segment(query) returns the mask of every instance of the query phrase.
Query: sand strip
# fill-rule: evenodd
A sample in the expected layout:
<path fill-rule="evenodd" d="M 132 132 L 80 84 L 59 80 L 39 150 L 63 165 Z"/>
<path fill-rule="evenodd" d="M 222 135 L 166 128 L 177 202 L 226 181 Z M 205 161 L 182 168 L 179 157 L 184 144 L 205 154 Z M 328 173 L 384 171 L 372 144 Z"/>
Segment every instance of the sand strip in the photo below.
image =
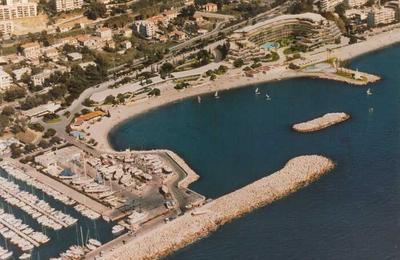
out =
<path fill-rule="evenodd" d="M 339 123 L 343 122 L 349 119 L 350 115 L 347 114 L 342 112 L 337 112 L 339 113 L 328 113 L 320 117 L 310 120 L 306 122 L 295 124 L 291 127 L 296 131 L 304 133 L 318 131 Z"/>

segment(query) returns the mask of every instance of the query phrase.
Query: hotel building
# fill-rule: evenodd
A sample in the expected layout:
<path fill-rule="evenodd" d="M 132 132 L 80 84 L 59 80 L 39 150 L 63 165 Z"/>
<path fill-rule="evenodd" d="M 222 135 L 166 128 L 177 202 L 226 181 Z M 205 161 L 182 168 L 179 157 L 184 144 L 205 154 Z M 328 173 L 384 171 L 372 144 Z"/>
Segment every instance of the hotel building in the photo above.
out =
<path fill-rule="evenodd" d="M 338 5 L 344 1 L 342 0 L 320 0 L 320 10 L 323 12 L 327 12 L 334 11 L 334 8 Z"/>
<path fill-rule="evenodd" d="M 12 77 L 1 68 L 0 69 L 0 91 L 4 91 L 8 89 L 11 85 L 12 81 Z"/>
<path fill-rule="evenodd" d="M 12 21 L 0 21 L 0 32 L 3 36 L 4 39 L 4 37 L 8 37 L 13 33 L 14 29 L 14 25 Z"/>
<path fill-rule="evenodd" d="M 56 11 L 58 12 L 69 11 L 82 8 L 83 4 L 83 0 L 55 0 L 56 6 Z"/>
<path fill-rule="evenodd" d="M 369 1 L 367 0 L 345 0 L 345 2 L 348 6 L 352 8 L 355 7 L 359 7 L 364 5 Z"/>
<path fill-rule="evenodd" d="M 247 41 L 259 46 L 269 42 L 275 42 L 284 38 L 293 38 L 297 45 L 303 46 L 307 50 L 312 50 L 326 44 L 334 43 L 341 36 L 341 32 L 334 22 L 326 20 L 325 18 L 318 14 L 314 13 L 302 13 L 304 14 L 292 15 L 283 15 L 249 26 L 243 28 L 235 31 L 229 39 L 232 42 L 239 42 Z"/>
<path fill-rule="evenodd" d="M 389 24 L 395 22 L 396 20 L 396 12 L 394 9 L 385 7 L 376 7 L 371 10 L 368 14 L 367 21 L 369 27 L 375 27 L 379 25 Z"/>
<path fill-rule="evenodd" d="M 6 1 L 7 5 L 0 5 L 0 20 L 9 20 L 22 18 L 29 17 L 33 17 L 37 16 L 37 4 L 35 3 L 31 3 L 26 0 L 22 1 L 17 1 L 19 2 L 13 1 L 14 2 Z"/>

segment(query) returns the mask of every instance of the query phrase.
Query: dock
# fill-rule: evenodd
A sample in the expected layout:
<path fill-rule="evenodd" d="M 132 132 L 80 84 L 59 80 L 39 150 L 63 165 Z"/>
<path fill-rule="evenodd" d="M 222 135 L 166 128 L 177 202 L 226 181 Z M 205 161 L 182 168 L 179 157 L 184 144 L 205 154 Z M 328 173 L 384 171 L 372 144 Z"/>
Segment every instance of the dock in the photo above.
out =
<path fill-rule="evenodd" d="M 39 247 L 40 245 L 39 243 L 27 235 L 22 232 L 21 231 L 10 224 L 2 218 L 0 216 L 0 223 L 7 227 L 9 229 L 17 234 L 22 238 L 26 240 L 36 247 Z"/>
<path fill-rule="evenodd" d="M 5 158 L 5 160 L 8 160 L 15 165 L 25 170 L 26 174 L 34 178 L 44 184 L 49 186 L 63 194 L 66 194 L 72 199 L 94 211 L 106 217 L 111 213 L 109 208 L 84 194 L 79 192 L 63 183 L 56 180 L 46 175 L 39 172 L 31 166 L 25 164 L 21 164 L 19 161 L 9 158 Z"/>

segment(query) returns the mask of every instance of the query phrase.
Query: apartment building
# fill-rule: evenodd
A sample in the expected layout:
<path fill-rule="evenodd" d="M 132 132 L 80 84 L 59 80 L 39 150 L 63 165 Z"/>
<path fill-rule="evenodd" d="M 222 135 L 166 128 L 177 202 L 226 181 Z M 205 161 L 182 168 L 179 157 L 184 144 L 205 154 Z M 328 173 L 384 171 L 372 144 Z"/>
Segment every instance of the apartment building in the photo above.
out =
<path fill-rule="evenodd" d="M 146 20 L 143 20 L 135 22 L 134 27 L 135 31 L 139 33 L 141 35 L 145 37 L 152 37 L 155 35 L 157 27 L 153 22 Z"/>
<path fill-rule="evenodd" d="M 28 17 L 33 17 L 37 16 L 37 4 L 35 3 L 30 3 L 25 1 L 23 2 L 10 5 L 0 5 L 0 20 L 10 20 Z"/>
<path fill-rule="evenodd" d="M 0 33 L 2 34 L 3 38 L 7 38 L 8 37 L 13 33 L 14 29 L 14 25 L 12 21 L 0 21 Z"/>
<path fill-rule="evenodd" d="M 8 89 L 11 85 L 12 81 L 12 77 L 1 68 L 0 69 L 0 91 L 4 91 Z"/>
<path fill-rule="evenodd" d="M 342 0 L 320 0 L 320 10 L 323 12 L 327 12 L 334 11 L 335 7 L 344 1 Z"/>
<path fill-rule="evenodd" d="M 357 7 L 359 7 L 364 5 L 369 1 L 367 0 L 345 0 L 345 2 L 348 6 L 352 8 Z"/>
<path fill-rule="evenodd" d="M 83 0 L 55 0 L 56 6 L 56 11 L 58 12 L 69 11 L 82 8 L 83 4 Z"/>
<path fill-rule="evenodd" d="M 395 10 L 391 8 L 383 7 L 379 6 L 374 8 L 368 13 L 367 22 L 369 27 L 375 27 L 379 25 L 389 24 L 395 22 L 396 20 L 396 12 Z"/>
<path fill-rule="evenodd" d="M 31 42 L 29 43 L 28 43 L 21 45 L 22 51 L 23 49 L 23 54 L 26 58 L 31 59 L 38 59 L 41 54 L 41 47 L 39 43 L 35 42 Z"/>

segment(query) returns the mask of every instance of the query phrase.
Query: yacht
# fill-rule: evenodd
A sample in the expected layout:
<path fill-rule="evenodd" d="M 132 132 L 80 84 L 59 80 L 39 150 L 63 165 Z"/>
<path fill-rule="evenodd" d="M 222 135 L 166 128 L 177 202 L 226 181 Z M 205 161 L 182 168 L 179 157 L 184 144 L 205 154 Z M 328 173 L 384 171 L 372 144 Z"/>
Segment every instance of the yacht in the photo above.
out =
<path fill-rule="evenodd" d="M 88 243 L 96 247 L 99 247 L 103 244 L 101 242 L 95 239 L 90 239 L 89 238 Z"/>
<path fill-rule="evenodd" d="M 367 92 L 366 90 L 367 95 L 372 95 L 373 94 L 370 88 L 368 88 Z"/>
<path fill-rule="evenodd" d="M 197 98 L 198 103 L 200 104 L 201 102 L 201 97 L 199 95 Z"/>
<path fill-rule="evenodd" d="M 214 95 L 215 98 L 218 99 L 219 99 L 218 91 L 216 91 Z"/>
<path fill-rule="evenodd" d="M 31 254 L 27 253 L 22 254 L 19 258 L 21 260 L 26 260 L 31 258 Z"/>
<path fill-rule="evenodd" d="M 256 95 L 260 95 L 261 93 L 259 89 L 260 88 L 256 88 L 255 93 Z"/>
<path fill-rule="evenodd" d="M 112 234 L 114 235 L 118 235 L 122 233 L 123 232 L 125 228 L 123 226 L 119 225 L 116 225 L 112 227 Z"/>
<path fill-rule="evenodd" d="M 271 97 L 267 94 L 266 93 L 266 98 L 267 100 L 271 100 Z"/>

